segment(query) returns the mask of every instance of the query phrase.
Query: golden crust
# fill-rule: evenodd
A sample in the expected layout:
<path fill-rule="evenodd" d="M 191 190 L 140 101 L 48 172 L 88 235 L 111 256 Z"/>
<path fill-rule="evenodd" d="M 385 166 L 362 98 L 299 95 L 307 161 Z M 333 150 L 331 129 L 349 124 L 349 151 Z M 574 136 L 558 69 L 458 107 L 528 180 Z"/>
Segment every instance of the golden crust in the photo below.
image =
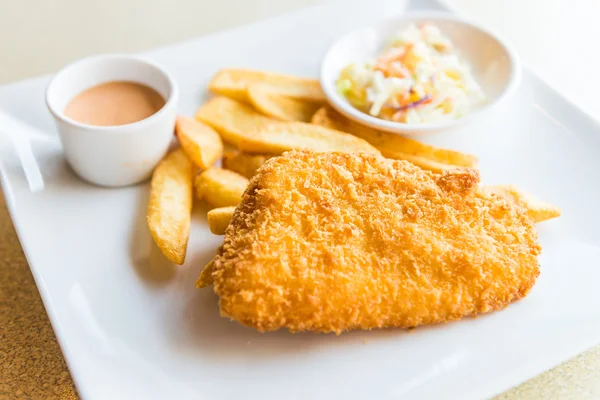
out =
<path fill-rule="evenodd" d="M 541 250 L 533 224 L 522 209 L 495 195 L 475 190 L 480 180 L 475 170 L 462 168 L 441 175 L 422 170 L 408 162 L 388 159 L 372 154 L 290 152 L 266 162 L 252 180 L 227 229 L 224 243 L 213 261 L 214 290 L 220 297 L 221 314 L 262 331 L 284 328 L 294 331 L 304 330 L 339 333 L 346 330 L 388 327 L 411 327 L 454 320 L 467 316 L 499 309 L 525 296 L 534 284 L 539 273 L 537 257 Z"/>
<path fill-rule="evenodd" d="M 211 260 L 205 267 L 204 267 L 200 274 L 199 278 L 197 279 L 196 286 L 198 288 L 202 288 L 210 286 L 213 284 L 212 272 L 213 270 L 213 264 Z"/>

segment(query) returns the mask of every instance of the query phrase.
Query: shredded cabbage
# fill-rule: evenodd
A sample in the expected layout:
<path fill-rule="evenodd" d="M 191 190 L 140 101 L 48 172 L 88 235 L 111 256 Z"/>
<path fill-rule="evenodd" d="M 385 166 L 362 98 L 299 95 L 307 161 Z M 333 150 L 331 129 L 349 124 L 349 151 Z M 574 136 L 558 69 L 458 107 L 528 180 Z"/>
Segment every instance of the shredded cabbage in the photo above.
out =
<path fill-rule="evenodd" d="M 427 23 L 419 27 L 413 24 L 405 30 L 397 33 L 374 62 L 354 63 L 347 66 L 342 70 L 336 84 L 337 90 L 355 107 L 376 117 L 412 124 L 441 121 L 460 118 L 485 101 L 485 95 L 471 73 L 469 65 L 459 57 L 453 45 L 436 26 Z"/>

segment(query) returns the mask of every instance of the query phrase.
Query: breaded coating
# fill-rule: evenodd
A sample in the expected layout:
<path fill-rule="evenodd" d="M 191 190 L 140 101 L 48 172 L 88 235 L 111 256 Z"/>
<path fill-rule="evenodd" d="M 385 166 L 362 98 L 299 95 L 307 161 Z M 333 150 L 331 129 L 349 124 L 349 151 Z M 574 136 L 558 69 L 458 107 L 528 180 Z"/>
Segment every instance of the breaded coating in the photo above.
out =
<path fill-rule="evenodd" d="M 294 331 L 342 332 L 347 330 L 389 327 L 412 327 L 455 320 L 468 316 L 500 309 L 527 295 L 539 274 L 538 256 L 541 250 L 533 224 L 522 208 L 515 206 L 498 196 L 478 190 L 479 178 L 477 170 L 462 168 L 438 174 L 423 170 L 406 161 L 390 160 L 374 154 L 290 152 L 266 162 L 252 179 L 227 229 L 224 242 L 213 261 L 214 290 L 220 297 L 221 314 L 260 331 L 269 331 L 284 328 Z"/>

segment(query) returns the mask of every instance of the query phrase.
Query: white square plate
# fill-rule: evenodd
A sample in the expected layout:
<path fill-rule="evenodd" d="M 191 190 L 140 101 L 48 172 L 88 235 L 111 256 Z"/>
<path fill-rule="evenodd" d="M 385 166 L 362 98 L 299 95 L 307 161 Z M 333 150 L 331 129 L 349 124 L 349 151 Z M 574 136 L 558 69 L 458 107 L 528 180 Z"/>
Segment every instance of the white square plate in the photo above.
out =
<path fill-rule="evenodd" d="M 87 399 L 231 399 L 246 398 L 325 399 L 336 398 L 477 399 L 491 396 L 525 380 L 595 344 L 600 338 L 600 270 L 597 263 L 600 258 L 600 185 L 591 179 L 600 169 L 600 136 L 598 126 L 526 70 L 523 82 L 516 95 L 475 126 L 427 138 L 430 142 L 474 153 L 480 157 L 482 174 L 486 183 L 514 183 L 563 208 L 562 218 L 538 225 L 543 247 L 540 279 L 528 297 L 503 311 L 473 319 L 409 331 L 394 329 L 333 335 L 276 333 L 261 334 L 220 317 L 213 291 L 194 289 L 194 281 L 223 238 L 210 235 L 202 209 L 195 209 L 187 262 L 182 268 L 165 265 L 152 243 L 145 221 L 148 184 L 124 189 L 101 189 L 80 181 L 65 164 L 58 145 L 38 142 L 34 149 L 43 169 L 47 189 L 31 195 L 17 160 L 5 139 L 0 139 L 0 171 L 8 207 L 46 307 L 81 396 Z M 181 88 L 180 112 L 191 115 L 206 95 L 206 82 L 218 68 L 238 66 L 317 76 L 319 63 L 328 45 L 347 30 L 413 7 L 397 0 L 379 0 L 352 5 L 350 1 L 331 3 L 215 35 L 146 53 L 172 71 Z M 47 77 L 0 87 L 0 108 L 49 133 L 55 131 L 42 99 Z M 443 8 L 434 2 L 419 2 L 420 7 Z"/>

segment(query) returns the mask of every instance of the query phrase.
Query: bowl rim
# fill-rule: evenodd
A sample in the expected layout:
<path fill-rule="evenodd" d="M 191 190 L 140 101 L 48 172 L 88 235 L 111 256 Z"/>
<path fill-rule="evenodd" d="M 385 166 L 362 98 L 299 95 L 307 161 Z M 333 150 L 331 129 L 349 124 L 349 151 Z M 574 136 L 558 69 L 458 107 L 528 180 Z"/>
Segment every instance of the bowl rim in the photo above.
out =
<path fill-rule="evenodd" d="M 45 97 L 46 106 L 49 111 L 55 118 L 68 125 L 82 129 L 110 134 L 121 135 L 139 128 L 143 128 L 151 124 L 170 110 L 175 107 L 179 97 L 179 89 L 175 79 L 168 70 L 159 64 L 143 56 L 121 53 L 103 53 L 82 58 L 64 66 L 54 75 L 46 86 Z M 136 62 L 145 64 L 153 68 L 166 79 L 169 85 L 170 93 L 163 106 L 153 114 L 141 120 L 121 125 L 93 125 L 77 121 L 65 115 L 64 110 L 60 111 L 51 100 L 50 96 L 60 78 L 86 65 L 98 63 L 106 60 L 110 61 L 123 60 L 130 62 Z M 90 89 L 89 87 L 81 90 Z M 149 85 L 154 89 L 156 87 Z"/>
<path fill-rule="evenodd" d="M 438 11 L 410 11 L 405 13 L 382 19 L 374 23 L 359 27 L 348 32 L 337 38 L 329 47 L 321 63 L 320 70 L 320 83 L 330 105 L 339 112 L 372 128 L 399 134 L 416 134 L 430 132 L 435 132 L 455 127 L 478 117 L 513 94 L 520 84 L 522 76 L 522 69 L 520 59 L 514 46 L 499 33 L 469 19 L 448 12 Z M 331 81 L 326 74 L 334 49 L 341 43 L 361 31 L 365 33 L 378 28 L 385 24 L 405 22 L 427 18 L 456 22 L 485 33 L 498 43 L 508 55 L 510 67 L 510 73 L 508 82 L 494 101 L 486 103 L 478 107 L 463 117 L 449 121 L 413 124 L 384 120 L 365 113 L 355 108 L 335 90 L 335 81 Z"/>

